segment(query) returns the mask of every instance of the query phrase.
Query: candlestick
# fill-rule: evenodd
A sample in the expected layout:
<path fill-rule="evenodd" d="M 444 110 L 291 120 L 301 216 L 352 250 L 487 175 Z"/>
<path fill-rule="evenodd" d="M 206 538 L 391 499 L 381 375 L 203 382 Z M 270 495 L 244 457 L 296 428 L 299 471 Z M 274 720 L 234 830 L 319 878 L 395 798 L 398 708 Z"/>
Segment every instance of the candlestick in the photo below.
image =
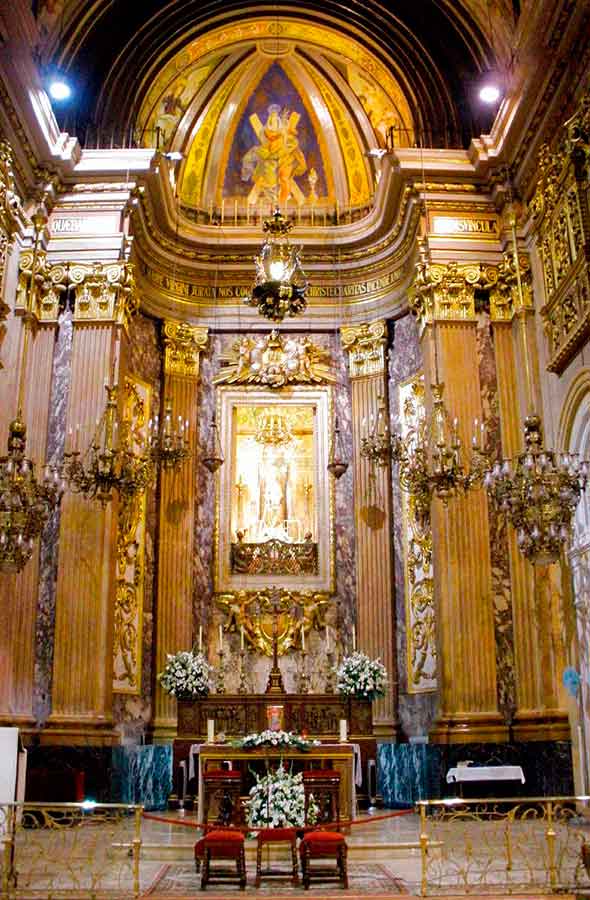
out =
<path fill-rule="evenodd" d="M 330 653 L 330 626 L 326 624 L 326 653 Z"/>
<path fill-rule="evenodd" d="M 223 628 L 221 624 L 219 624 L 218 640 L 219 652 L 222 653 L 223 651 Z"/>
<path fill-rule="evenodd" d="M 203 629 L 202 625 L 199 626 L 198 647 L 199 653 L 202 653 L 202 645 Z"/>
<path fill-rule="evenodd" d="M 303 623 L 301 626 L 301 644 L 302 652 L 305 653 L 305 629 Z"/>
<path fill-rule="evenodd" d="M 248 693 L 246 661 L 246 653 L 243 644 L 239 655 L 240 659 L 239 668 L 239 681 L 238 694 L 244 694 Z"/>
<path fill-rule="evenodd" d="M 298 690 L 300 694 L 305 694 L 309 692 L 309 677 L 308 677 L 306 660 L 307 656 L 305 649 L 302 649 L 302 654 L 301 667 L 298 674 Z"/>
<path fill-rule="evenodd" d="M 214 743 L 215 725 L 215 719 L 207 719 L 207 743 Z"/>
<path fill-rule="evenodd" d="M 336 689 L 335 667 L 334 662 L 334 653 L 332 649 L 326 652 L 325 679 L 325 689 L 326 693 L 335 693 Z"/>
<path fill-rule="evenodd" d="M 339 719 L 339 739 L 340 743 L 346 743 L 348 740 L 348 723 L 346 719 Z"/>
<path fill-rule="evenodd" d="M 222 647 L 220 647 L 218 652 L 219 656 L 219 663 L 216 675 L 216 692 L 221 694 L 225 694 L 225 674 L 224 651 Z"/>
<path fill-rule="evenodd" d="M 243 653 L 244 649 L 244 627 L 242 624 L 240 627 L 240 649 Z"/>
<path fill-rule="evenodd" d="M 356 629 L 354 625 L 352 627 L 352 649 L 354 653 L 356 650 Z"/>

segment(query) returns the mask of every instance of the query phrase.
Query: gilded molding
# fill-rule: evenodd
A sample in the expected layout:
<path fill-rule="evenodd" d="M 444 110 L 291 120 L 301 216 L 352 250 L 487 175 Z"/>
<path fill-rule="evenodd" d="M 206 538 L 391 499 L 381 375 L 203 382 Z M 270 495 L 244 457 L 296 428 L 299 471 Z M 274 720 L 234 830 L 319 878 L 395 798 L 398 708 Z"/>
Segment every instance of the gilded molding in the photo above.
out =
<path fill-rule="evenodd" d="M 513 251 L 506 251 L 497 269 L 497 280 L 492 284 L 489 297 L 490 303 L 490 316 L 492 322 L 510 322 L 516 316 L 526 311 L 532 311 L 534 307 L 530 261 L 527 255 L 519 253 L 520 280 L 522 289 L 522 301 L 518 281 Z"/>
<path fill-rule="evenodd" d="M 165 352 L 164 369 L 166 375 L 178 376 L 186 378 L 197 378 L 199 373 L 199 354 L 206 349 L 208 340 L 208 327 L 192 326 L 182 322 L 167 320 L 164 326 Z"/>
<path fill-rule="evenodd" d="M 141 666 L 142 628 L 145 570 L 146 495 L 145 489 L 139 493 L 121 495 L 118 511 L 116 555 L 116 587 L 114 611 L 113 676 L 113 690 L 120 693 L 139 694 L 141 689 Z M 149 386 L 138 380 L 126 377 L 123 398 L 123 420 L 127 425 L 124 437 L 127 445 L 145 436 L 146 425 L 150 414 L 151 390 Z"/>
<path fill-rule="evenodd" d="M 387 341 L 387 325 L 385 320 L 379 320 L 372 323 L 355 326 L 345 326 L 341 328 L 341 342 L 344 349 L 349 354 L 349 373 L 351 378 L 357 378 L 385 374 L 385 349 Z"/>
<path fill-rule="evenodd" d="M 531 207 L 544 279 L 546 302 L 541 312 L 548 348 L 548 370 L 560 375 L 590 335 L 590 193 L 588 189 L 590 178 L 590 91 L 582 99 L 576 112 L 562 127 L 555 152 L 544 144 L 539 155 L 539 177 Z"/>
<path fill-rule="evenodd" d="M 24 215 L 19 198 L 15 190 L 13 167 L 13 152 L 9 143 L 1 140 L 0 145 L 0 323 L 9 316 L 10 308 L 4 301 L 4 283 L 7 259 L 11 249 L 13 237 L 23 219 Z M 0 324 L 0 347 L 6 331 L 5 325 Z M 0 369 L 3 367 L 0 360 Z"/>
<path fill-rule="evenodd" d="M 258 384 L 278 389 L 290 384 L 300 383 L 317 384 L 336 381 L 336 377 L 330 368 L 330 355 L 328 351 L 318 346 L 308 337 L 285 336 L 273 329 L 269 334 L 260 336 L 246 336 L 233 343 L 229 355 L 221 356 L 222 371 L 213 379 L 214 384 Z"/>
<path fill-rule="evenodd" d="M 96 263 L 91 265 L 73 264 L 69 268 L 70 284 L 74 286 L 74 322 L 79 324 L 88 323 L 117 323 L 127 328 L 130 319 L 139 307 L 139 299 L 136 291 L 132 264 L 125 262 L 108 264 Z"/>
<path fill-rule="evenodd" d="M 435 321 L 475 321 L 475 289 L 488 289 L 497 281 L 497 267 L 477 263 L 462 264 L 452 261 L 446 264 L 431 263 L 424 243 L 419 241 L 419 258 L 416 264 L 414 280 L 407 295 L 410 308 L 418 318 L 422 328 Z"/>

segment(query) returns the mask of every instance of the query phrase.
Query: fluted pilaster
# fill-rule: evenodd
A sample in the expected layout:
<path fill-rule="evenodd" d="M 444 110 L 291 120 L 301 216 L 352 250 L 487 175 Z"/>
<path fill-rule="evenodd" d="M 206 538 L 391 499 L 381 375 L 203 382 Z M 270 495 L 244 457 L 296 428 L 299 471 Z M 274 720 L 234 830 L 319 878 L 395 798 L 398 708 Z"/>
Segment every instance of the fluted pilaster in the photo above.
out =
<path fill-rule="evenodd" d="M 354 466 L 355 522 L 357 573 L 357 585 L 356 630 L 358 647 L 372 657 L 380 657 L 388 670 L 390 681 L 387 694 L 373 704 L 373 720 L 376 733 L 391 736 L 397 730 L 396 707 L 397 686 L 395 682 L 396 664 L 394 646 L 394 632 L 390 474 L 389 467 L 372 467 L 360 454 L 363 424 L 378 410 L 381 398 L 387 393 L 385 359 L 386 323 L 382 321 L 356 327 L 342 329 L 342 342 L 349 355 L 349 368 L 352 386 L 352 415 Z"/>
<path fill-rule="evenodd" d="M 167 654 L 190 648 L 193 642 L 192 627 L 193 583 L 193 544 L 194 540 L 196 472 L 198 461 L 197 435 L 199 354 L 206 346 L 208 333 L 206 328 L 191 327 L 168 321 L 165 326 L 166 354 L 163 398 L 171 400 L 174 413 L 189 421 L 189 440 L 192 457 L 176 471 L 162 471 L 160 486 L 160 498 L 155 668 L 158 673 L 164 668 Z M 176 701 L 157 684 L 155 690 L 153 730 L 156 737 L 164 738 L 176 735 Z"/>

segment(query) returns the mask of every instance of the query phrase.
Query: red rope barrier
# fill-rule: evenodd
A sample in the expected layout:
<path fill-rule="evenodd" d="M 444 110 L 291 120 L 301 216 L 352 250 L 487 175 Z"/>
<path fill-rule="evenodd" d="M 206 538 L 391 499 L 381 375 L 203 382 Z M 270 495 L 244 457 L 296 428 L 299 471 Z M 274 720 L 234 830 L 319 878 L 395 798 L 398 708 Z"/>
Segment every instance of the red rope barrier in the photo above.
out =
<path fill-rule="evenodd" d="M 182 818 L 173 819 L 162 816 L 153 815 L 144 811 L 142 815 L 148 820 L 197 829 L 207 828 L 210 830 L 215 827 L 224 827 L 213 823 L 207 823 L 207 824 L 183 820 Z M 414 813 L 414 808 L 409 809 L 399 810 L 377 816 L 372 816 L 361 819 L 355 819 L 346 823 L 346 827 L 368 824 L 391 818 Z M 321 826 L 303 827 L 292 826 L 295 830 L 310 831 L 325 830 L 330 826 L 338 824 L 334 822 L 330 823 L 323 823 Z M 248 833 L 254 833 L 261 830 L 269 830 L 268 826 L 257 827 L 251 826 L 232 826 L 232 828 Z"/>

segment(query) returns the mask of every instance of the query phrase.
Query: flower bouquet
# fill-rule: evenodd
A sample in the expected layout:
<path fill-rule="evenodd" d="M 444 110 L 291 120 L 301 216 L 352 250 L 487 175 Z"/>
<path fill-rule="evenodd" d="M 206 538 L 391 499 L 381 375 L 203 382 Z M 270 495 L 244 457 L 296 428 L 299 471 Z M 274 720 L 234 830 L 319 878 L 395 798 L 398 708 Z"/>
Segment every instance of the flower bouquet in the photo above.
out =
<path fill-rule="evenodd" d="M 252 733 L 241 739 L 238 739 L 232 743 L 237 748 L 248 750 L 267 746 L 273 748 L 277 748 L 294 749 L 304 751 L 310 750 L 311 748 L 320 744 L 320 741 L 314 740 L 308 740 L 293 732 L 279 731 L 267 730 L 257 733 Z"/>
<path fill-rule="evenodd" d="M 192 651 L 181 651 L 175 654 L 168 654 L 165 669 L 156 676 L 163 689 L 168 693 L 180 699 L 188 699 L 208 695 L 210 688 L 210 679 L 212 668 L 202 653 L 196 653 Z"/>
<path fill-rule="evenodd" d="M 301 772 L 295 775 L 284 769 L 282 762 L 276 771 L 272 771 L 261 777 L 256 774 L 256 784 L 251 788 L 248 799 L 245 803 L 247 822 L 252 827 L 260 828 L 302 827 L 305 823 L 305 809 L 304 790 Z M 318 809 L 311 795 L 308 806 L 308 824 L 316 824 Z"/>
<path fill-rule="evenodd" d="M 361 700 L 372 700 L 384 694 L 387 684 L 387 672 L 380 659 L 371 660 L 364 652 L 356 651 L 344 658 L 336 671 L 337 679 L 337 689 L 339 693 Z"/>

